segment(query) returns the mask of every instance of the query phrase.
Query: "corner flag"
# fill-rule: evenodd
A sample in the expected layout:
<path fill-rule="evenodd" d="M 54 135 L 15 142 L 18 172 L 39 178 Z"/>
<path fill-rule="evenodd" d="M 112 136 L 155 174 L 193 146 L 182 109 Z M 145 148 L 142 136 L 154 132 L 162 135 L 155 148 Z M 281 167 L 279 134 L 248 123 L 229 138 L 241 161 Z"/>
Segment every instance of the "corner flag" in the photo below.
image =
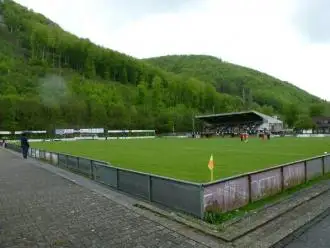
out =
<path fill-rule="evenodd" d="M 213 173 L 214 167 L 213 154 L 212 154 L 208 163 L 208 168 L 210 169 L 211 175 L 211 181 L 213 181 Z"/>

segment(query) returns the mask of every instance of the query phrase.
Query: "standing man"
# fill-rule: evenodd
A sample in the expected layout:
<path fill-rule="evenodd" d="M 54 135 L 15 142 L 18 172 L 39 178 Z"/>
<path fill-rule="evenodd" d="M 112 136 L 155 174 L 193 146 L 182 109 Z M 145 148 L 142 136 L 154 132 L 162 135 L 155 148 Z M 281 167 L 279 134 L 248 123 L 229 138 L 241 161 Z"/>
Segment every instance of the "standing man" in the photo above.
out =
<path fill-rule="evenodd" d="M 28 140 L 26 136 L 26 133 L 22 133 L 21 140 L 21 146 L 24 160 L 25 159 L 27 159 L 28 151 L 30 146 Z"/>

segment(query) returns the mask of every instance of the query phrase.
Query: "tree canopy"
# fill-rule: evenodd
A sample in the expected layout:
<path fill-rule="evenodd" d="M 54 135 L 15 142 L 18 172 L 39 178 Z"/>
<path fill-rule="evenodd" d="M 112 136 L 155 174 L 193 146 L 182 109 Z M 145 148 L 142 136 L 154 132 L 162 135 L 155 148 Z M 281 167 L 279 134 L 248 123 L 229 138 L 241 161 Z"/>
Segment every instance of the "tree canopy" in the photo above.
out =
<path fill-rule="evenodd" d="M 139 60 L 121 53 L 94 44 L 87 39 L 80 38 L 63 30 L 60 26 L 40 14 L 34 12 L 10 0 L 3 0 L 0 5 L 0 130 L 37 129 L 53 129 L 57 127 L 76 127 L 97 126 L 112 129 L 140 128 L 145 129 L 155 128 L 159 132 L 178 131 L 189 131 L 192 127 L 191 119 L 193 115 L 204 113 L 238 111 L 246 109 L 256 109 L 269 115 L 286 113 L 283 106 L 293 102 L 298 106 L 303 102 L 311 115 L 316 115 L 327 110 L 328 104 L 291 85 L 270 77 L 259 72 L 220 61 L 210 57 L 207 61 L 188 56 L 188 60 L 177 57 L 166 57 L 147 60 Z M 220 70 L 218 65 L 225 66 Z"/>
<path fill-rule="evenodd" d="M 286 121 L 288 121 L 289 126 L 293 126 L 298 120 L 298 115 L 311 115 L 311 117 L 321 115 L 330 114 L 330 104 L 327 102 L 287 82 L 282 81 L 266 74 L 252 69 L 222 61 L 221 59 L 212 56 L 200 55 L 172 55 L 145 59 L 150 65 L 157 66 L 169 72 L 196 78 L 213 85 L 219 93 L 235 96 L 242 98 L 243 108 L 248 109 L 255 109 L 265 114 L 269 115 L 278 114 Z"/>

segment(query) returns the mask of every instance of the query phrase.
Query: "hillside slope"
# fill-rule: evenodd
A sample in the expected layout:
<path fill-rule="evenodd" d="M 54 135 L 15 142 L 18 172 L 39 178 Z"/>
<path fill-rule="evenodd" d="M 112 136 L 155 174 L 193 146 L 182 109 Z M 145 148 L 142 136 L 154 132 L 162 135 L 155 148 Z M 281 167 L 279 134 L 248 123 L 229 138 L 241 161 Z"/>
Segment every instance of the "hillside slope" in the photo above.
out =
<path fill-rule="evenodd" d="M 177 56 L 170 57 L 169 61 L 163 58 L 144 61 L 95 45 L 87 39 L 82 39 L 65 31 L 54 22 L 39 14 L 33 12 L 10 0 L 2 0 L 0 6 L 0 129 L 5 130 L 70 128 L 75 127 L 103 127 L 111 129 L 155 129 L 159 132 L 178 131 L 189 131 L 192 127 L 191 117 L 195 114 L 218 112 L 238 111 L 249 108 L 253 108 L 267 114 L 275 112 L 284 113 L 283 103 L 289 106 L 291 102 L 304 102 L 307 109 L 313 102 L 320 103 L 318 99 L 307 94 L 304 95 L 294 88 L 287 94 L 279 94 L 279 96 L 265 91 L 266 84 L 271 91 L 276 89 L 273 85 L 265 83 L 251 72 L 250 76 L 240 71 L 225 70 L 219 74 L 215 65 L 206 62 L 204 66 L 186 62 L 173 66 L 171 61 Z M 289 116 L 297 116 L 301 111 L 290 107 Z M 244 87 L 246 96 L 243 101 L 240 92 Z M 226 84 L 218 82 L 236 82 Z M 297 122 L 296 117 L 291 123 Z M 319 108 L 313 108 L 318 112 Z"/>
<path fill-rule="evenodd" d="M 0 25 L 0 103 L 2 107 L 0 111 L 0 129 L 36 129 L 43 128 L 100 126 L 108 128 L 154 128 L 161 132 L 174 130 L 182 131 L 191 129 L 191 118 L 193 114 L 215 111 L 226 111 L 239 110 L 242 104 L 240 98 L 218 93 L 212 85 L 196 79 L 188 79 L 169 73 L 131 57 L 96 45 L 85 39 L 81 39 L 65 31 L 55 23 L 41 15 L 33 12 L 10 0 L 4 0 L 0 5 L 0 12 L 4 25 Z"/>
<path fill-rule="evenodd" d="M 276 112 L 283 113 L 287 105 L 296 104 L 302 111 L 307 110 L 313 104 L 322 104 L 326 107 L 329 107 L 329 104 L 301 89 L 291 84 L 279 80 L 264 73 L 244 67 L 225 62 L 215 57 L 199 55 L 173 55 L 144 59 L 148 63 L 159 67 L 167 71 L 196 78 L 213 84 L 216 88 L 218 92 L 244 97 L 245 99 L 252 98 L 249 100 L 260 105 L 267 105 L 273 107 Z"/>

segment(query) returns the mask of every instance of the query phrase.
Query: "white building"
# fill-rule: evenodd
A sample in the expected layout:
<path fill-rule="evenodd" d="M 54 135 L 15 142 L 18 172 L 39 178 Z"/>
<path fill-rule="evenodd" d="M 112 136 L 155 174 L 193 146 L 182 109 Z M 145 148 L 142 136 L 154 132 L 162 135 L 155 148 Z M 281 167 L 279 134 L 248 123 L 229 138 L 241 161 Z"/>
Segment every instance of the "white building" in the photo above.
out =
<path fill-rule="evenodd" d="M 283 126 L 283 121 L 279 120 L 276 116 L 274 117 L 269 116 L 256 111 L 252 111 L 256 114 L 259 115 L 262 119 L 262 123 L 258 128 L 258 130 L 263 130 L 265 129 L 272 132 L 277 132 L 282 131 L 284 127 Z"/>

